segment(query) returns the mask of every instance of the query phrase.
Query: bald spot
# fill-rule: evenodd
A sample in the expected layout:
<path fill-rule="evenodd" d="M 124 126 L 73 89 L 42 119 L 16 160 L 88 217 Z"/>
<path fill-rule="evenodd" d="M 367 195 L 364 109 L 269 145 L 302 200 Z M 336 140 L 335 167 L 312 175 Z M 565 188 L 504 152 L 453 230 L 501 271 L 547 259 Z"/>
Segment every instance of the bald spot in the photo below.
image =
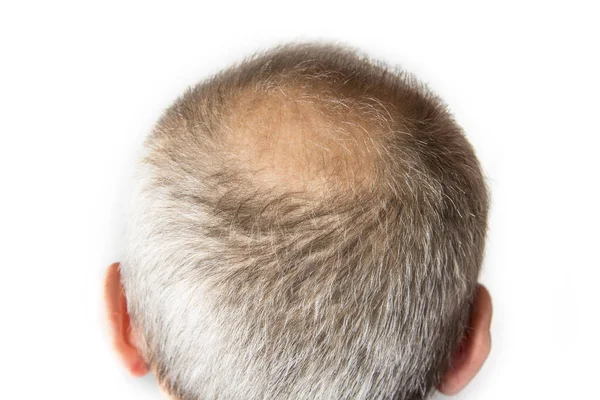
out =
<path fill-rule="evenodd" d="M 360 118 L 357 106 L 332 97 L 310 95 L 302 90 L 285 88 L 270 91 L 244 90 L 232 101 L 226 121 L 226 131 L 224 139 L 228 151 L 254 178 L 270 185 L 286 189 L 301 190 L 309 192 L 340 189 L 355 190 L 372 182 L 377 171 L 378 144 L 379 130 L 365 118 Z"/>

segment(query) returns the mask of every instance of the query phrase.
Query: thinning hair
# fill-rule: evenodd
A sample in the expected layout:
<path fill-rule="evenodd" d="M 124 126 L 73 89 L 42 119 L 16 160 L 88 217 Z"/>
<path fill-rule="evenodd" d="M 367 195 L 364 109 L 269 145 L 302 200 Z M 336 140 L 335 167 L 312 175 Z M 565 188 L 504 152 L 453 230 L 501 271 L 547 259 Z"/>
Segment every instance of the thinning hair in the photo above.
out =
<path fill-rule="evenodd" d="M 428 397 L 449 365 L 467 326 L 483 255 L 489 199 L 481 169 L 472 148 L 442 101 L 410 74 L 375 61 L 354 50 L 332 44 L 302 43 L 284 45 L 258 54 L 219 73 L 187 91 L 165 112 L 146 142 L 134 185 L 125 256 L 121 268 L 129 311 L 146 361 L 155 367 L 158 379 L 171 394 L 182 400 L 219 399 L 420 399 Z"/>

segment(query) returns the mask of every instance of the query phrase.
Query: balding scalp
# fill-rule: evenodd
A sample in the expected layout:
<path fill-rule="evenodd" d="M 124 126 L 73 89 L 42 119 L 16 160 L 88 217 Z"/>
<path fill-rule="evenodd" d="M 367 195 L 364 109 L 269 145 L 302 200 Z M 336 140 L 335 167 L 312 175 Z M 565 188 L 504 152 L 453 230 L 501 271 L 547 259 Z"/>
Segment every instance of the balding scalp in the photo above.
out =
<path fill-rule="evenodd" d="M 168 109 L 146 142 L 146 152 L 140 163 L 133 198 L 127 254 L 121 268 L 131 314 L 148 362 L 156 366 L 158 379 L 179 399 L 419 399 L 427 397 L 447 367 L 465 329 L 483 255 L 489 201 L 482 173 L 472 148 L 442 102 L 412 77 L 340 46 L 294 43 L 259 54 L 220 73 L 190 90 Z"/>

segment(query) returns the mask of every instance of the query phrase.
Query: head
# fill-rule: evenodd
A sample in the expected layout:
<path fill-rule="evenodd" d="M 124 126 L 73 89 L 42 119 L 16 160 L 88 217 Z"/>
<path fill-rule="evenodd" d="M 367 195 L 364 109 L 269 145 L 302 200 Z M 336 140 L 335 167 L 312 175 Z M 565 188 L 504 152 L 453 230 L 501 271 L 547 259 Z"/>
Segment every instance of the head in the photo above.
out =
<path fill-rule="evenodd" d="M 477 281 L 483 257 L 489 199 L 481 169 L 472 148 L 442 101 L 413 77 L 342 47 L 318 44 L 287 45 L 257 55 L 206 80 L 184 94 L 166 111 L 147 140 L 136 172 L 124 259 L 109 268 L 105 289 L 115 346 L 130 372 L 141 376 L 151 369 L 165 392 L 174 399 L 425 399 L 437 388 L 448 395 L 458 392 L 478 372 L 490 349 L 491 298 Z"/>

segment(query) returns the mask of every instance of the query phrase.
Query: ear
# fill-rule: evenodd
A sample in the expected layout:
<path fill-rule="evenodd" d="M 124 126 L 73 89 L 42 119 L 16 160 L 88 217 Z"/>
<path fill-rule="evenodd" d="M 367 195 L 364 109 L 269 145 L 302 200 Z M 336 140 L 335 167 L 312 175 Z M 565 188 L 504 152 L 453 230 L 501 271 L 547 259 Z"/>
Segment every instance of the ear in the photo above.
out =
<path fill-rule="evenodd" d="M 111 334 L 111 338 L 115 349 L 124 363 L 128 371 L 134 376 L 139 377 L 144 375 L 149 371 L 136 346 L 130 323 L 130 317 L 128 313 L 126 299 L 121 281 L 121 276 L 119 267 L 119 263 L 114 263 L 108 267 L 106 275 L 104 293 Z"/>
<path fill-rule="evenodd" d="M 481 368 L 488 356 L 491 348 L 491 335 L 490 330 L 492 315 L 492 306 L 491 297 L 486 288 L 482 285 L 478 285 L 471 314 L 469 326 L 458 349 L 455 354 L 451 367 L 444 375 L 441 382 L 438 386 L 438 390 L 445 395 L 452 395 L 456 394 L 466 386 L 478 372 Z"/>

